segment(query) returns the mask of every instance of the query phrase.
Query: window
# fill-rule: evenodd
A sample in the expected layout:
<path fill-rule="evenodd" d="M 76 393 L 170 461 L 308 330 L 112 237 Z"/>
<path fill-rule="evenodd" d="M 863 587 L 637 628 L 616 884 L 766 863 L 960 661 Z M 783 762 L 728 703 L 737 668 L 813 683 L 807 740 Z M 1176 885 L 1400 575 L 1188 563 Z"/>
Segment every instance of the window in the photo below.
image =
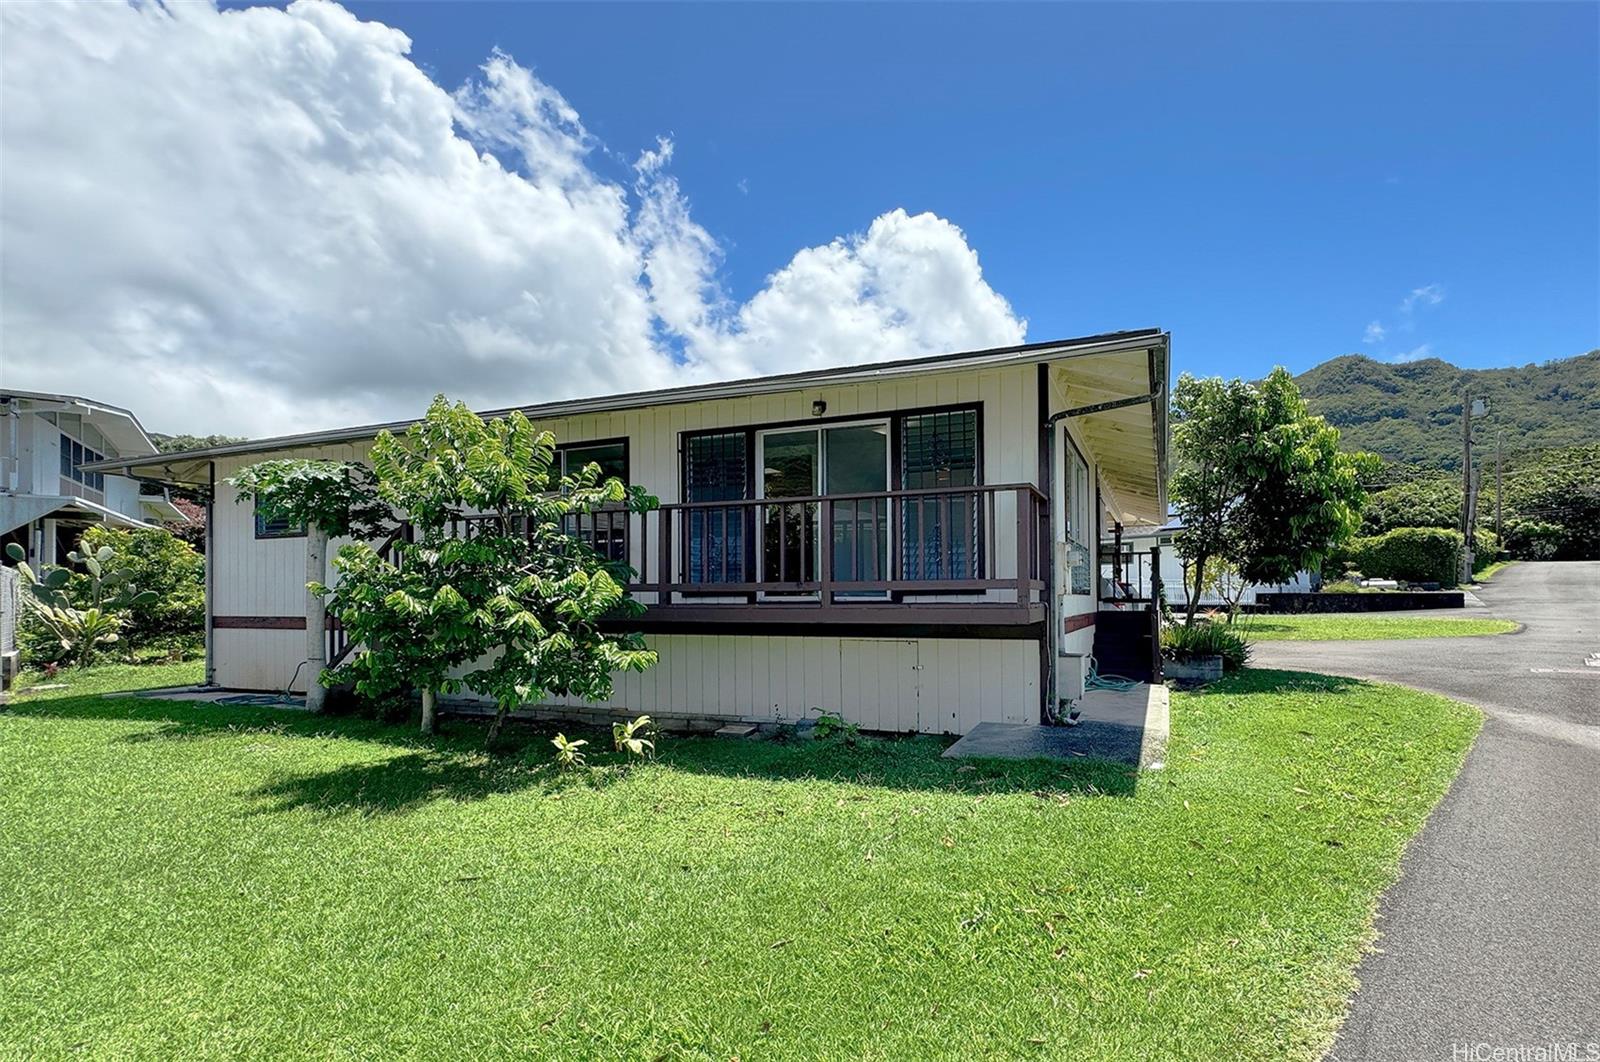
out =
<path fill-rule="evenodd" d="M 628 559 L 627 534 L 628 514 L 625 508 L 607 508 L 591 513 L 570 515 L 564 519 L 564 530 L 589 544 L 606 560 L 625 564 Z M 626 484 L 628 480 L 627 444 L 625 440 L 576 444 L 560 448 L 557 453 L 558 469 L 563 475 L 575 475 L 590 463 L 599 465 L 601 479 L 616 477 Z"/>
<path fill-rule="evenodd" d="M 627 445 L 623 440 L 609 442 L 577 444 L 560 448 L 558 452 L 561 474 L 574 475 L 588 464 L 593 463 L 600 465 L 601 479 L 614 476 L 626 483 L 628 478 Z"/>
<path fill-rule="evenodd" d="M 746 550 L 751 539 L 745 528 L 749 510 L 743 506 L 695 508 L 684 511 L 687 547 L 685 581 L 692 583 L 734 583 L 746 581 Z M 691 503 L 742 500 L 748 498 L 750 464 L 749 459 L 750 436 L 744 431 L 689 436 L 686 440 L 684 459 L 685 501 Z"/>
<path fill-rule="evenodd" d="M 979 497 L 975 494 L 941 492 L 905 498 L 902 508 L 903 578 L 931 580 L 980 577 Z M 907 490 L 971 486 L 978 485 L 978 413 L 974 408 L 907 415 L 900 422 L 900 488 Z"/>
<path fill-rule="evenodd" d="M 270 517 L 263 511 L 261 500 L 257 499 L 254 512 L 255 528 L 255 538 L 260 539 L 268 539 L 302 537 L 306 535 L 307 530 L 304 523 L 296 523 L 280 518 Z"/>
<path fill-rule="evenodd" d="M 100 492 L 104 490 L 104 474 L 99 472 L 87 472 L 82 469 L 81 465 L 98 462 L 105 459 L 105 454 L 85 446 L 82 442 L 62 432 L 60 436 L 60 473 L 63 478 L 95 491 Z"/>
<path fill-rule="evenodd" d="M 1091 558 L 1089 543 L 1094 541 L 1087 465 L 1069 440 L 1064 447 L 1065 467 L 1065 529 L 1068 568 L 1066 594 L 1085 595 L 1092 593 L 1090 572 Z"/>

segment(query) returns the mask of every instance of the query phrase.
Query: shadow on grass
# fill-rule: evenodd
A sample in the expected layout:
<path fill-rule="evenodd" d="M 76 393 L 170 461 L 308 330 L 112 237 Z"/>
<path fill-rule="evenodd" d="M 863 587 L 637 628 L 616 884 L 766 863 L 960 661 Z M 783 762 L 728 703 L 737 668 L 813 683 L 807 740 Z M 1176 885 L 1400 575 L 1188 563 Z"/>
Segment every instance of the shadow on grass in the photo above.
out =
<path fill-rule="evenodd" d="M 661 736 L 654 764 L 644 767 L 613 753 L 608 729 L 515 721 L 508 724 L 494 753 L 482 750 L 488 723 L 479 719 L 447 716 L 439 734 L 424 738 L 408 726 L 348 716 L 314 715 L 271 708 L 128 698 L 83 697 L 19 704 L 19 713 L 38 718 L 144 722 L 158 725 L 117 739 L 130 743 L 207 740 L 218 737 L 258 735 L 365 742 L 394 749 L 398 754 L 313 772 L 279 776 L 246 795 L 262 801 L 257 813 L 304 810 L 375 815 L 403 813 L 440 799 L 472 801 L 498 794 L 537 790 L 550 793 L 576 788 L 602 789 L 626 779 L 632 771 L 661 769 L 774 784 L 830 783 L 856 787 L 976 795 L 1017 793 L 1131 796 L 1138 773 L 1125 765 L 1095 760 L 951 760 L 940 757 L 953 739 L 934 737 L 834 736 L 823 740 L 733 739 L 704 736 Z M 555 766 L 549 738 L 558 731 L 588 740 L 589 770 L 566 771 Z"/>
<path fill-rule="evenodd" d="M 1247 667 L 1243 671 L 1232 673 L 1220 681 L 1183 691 L 1192 696 L 1258 694 L 1273 694 L 1299 692 L 1318 694 L 1339 693 L 1353 688 L 1369 686 L 1369 682 L 1354 678 L 1310 672 Z"/>

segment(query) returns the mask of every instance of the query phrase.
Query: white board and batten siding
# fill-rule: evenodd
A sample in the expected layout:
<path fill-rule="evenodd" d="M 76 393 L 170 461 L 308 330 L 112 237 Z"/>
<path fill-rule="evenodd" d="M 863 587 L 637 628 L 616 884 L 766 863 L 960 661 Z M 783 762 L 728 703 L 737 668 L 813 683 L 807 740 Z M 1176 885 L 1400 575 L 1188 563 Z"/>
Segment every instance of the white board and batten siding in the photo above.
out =
<path fill-rule="evenodd" d="M 1040 690 L 1039 644 L 1030 640 L 666 634 L 646 637 L 647 644 L 659 653 L 659 663 L 647 672 L 618 675 L 612 698 L 598 704 L 575 698 L 550 698 L 549 706 L 594 707 L 626 714 L 645 713 L 665 718 L 705 716 L 752 722 L 794 722 L 833 711 L 867 729 L 894 732 L 963 733 L 982 721 L 1037 723 Z"/>
<path fill-rule="evenodd" d="M 620 675 L 608 706 L 620 711 L 767 721 L 801 719 L 836 710 L 870 730 L 961 733 L 981 721 L 1035 722 L 1040 708 L 1040 646 L 1036 640 L 660 634 L 647 639 L 660 655 L 659 665 L 644 673 Z M 538 422 L 564 444 L 627 438 L 630 478 L 668 504 L 681 500 L 679 443 L 682 433 L 810 421 L 813 402 L 826 402 L 826 418 L 876 416 L 915 408 L 981 405 L 983 483 L 1036 483 L 1038 464 L 1037 367 L 1021 365 L 980 371 L 959 371 L 844 385 L 806 386 L 790 392 L 623 410 Z M 304 615 L 304 538 L 256 539 L 251 506 L 238 503 L 224 479 L 249 462 L 282 455 L 359 460 L 369 447 L 361 443 L 218 460 L 214 511 L 215 615 L 287 618 Z M 264 690 L 305 687 L 303 629 L 214 629 L 214 681 L 225 687 Z M 1001 577 L 1015 570 L 1015 518 L 997 507 L 995 558 Z M 655 557 L 654 540 L 640 544 Z"/>

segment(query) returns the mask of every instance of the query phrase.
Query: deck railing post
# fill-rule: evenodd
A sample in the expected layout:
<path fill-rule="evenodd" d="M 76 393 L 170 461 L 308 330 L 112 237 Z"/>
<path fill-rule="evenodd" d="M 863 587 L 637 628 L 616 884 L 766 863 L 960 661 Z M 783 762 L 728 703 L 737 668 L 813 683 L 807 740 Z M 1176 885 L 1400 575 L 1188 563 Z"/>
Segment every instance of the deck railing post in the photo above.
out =
<path fill-rule="evenodd" d="M 834 579 L 833 564 L 833 500 L 824 496 L 819 507 L 819 529 L 817 537 L 817 545 L 819 556 L 820 605 L 825 608 L 829 607 L 833 600 L 832 584 Z"/>
<path fill-rule="evenodd" d="M 658 530 L 658 556 L 657 587 L 658 604 L 667 605 L 671 603 L 673 572 L 673 540 L 671 510 L 662 507 L 659 511 Z"/>
<path fill-rule="evenodd" d="M 1029 603 L 1030 595 L 1029 591 L 1033 529 L 1032 508 L 1032 498 L 1021 487 L 1013 491 L 1016 501 L 1018 518 L 1017 525 L 1017 549 L 1016 570 L 1017 602 L 1020 605 Z"/>

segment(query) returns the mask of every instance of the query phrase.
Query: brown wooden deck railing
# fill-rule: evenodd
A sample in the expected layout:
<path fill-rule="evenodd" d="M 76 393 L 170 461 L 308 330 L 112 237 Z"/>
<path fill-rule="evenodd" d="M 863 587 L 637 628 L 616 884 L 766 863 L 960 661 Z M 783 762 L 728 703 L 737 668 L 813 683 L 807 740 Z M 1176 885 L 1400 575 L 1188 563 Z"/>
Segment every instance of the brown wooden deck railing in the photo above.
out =
<path fill-rule="evenodd" d="M 645 514 L 612 508 L 568 517 L 569 532 L 593 545 L 605 557 L 633 569 L 629 590 L 642 598 L 655 618 L 788 612 L 800 607 L 819 620 L 899 610 L 911 621 L 919 607 L 930 614 L 937 605 L 945 623 L 953 609 L 989 612 L 1038 610 L 1045 606 L 1049 556 L 1048 501 L 1034 485 L 1012 483 L 761 499 L 740 499 L 667 504 Z M 481 533 L 498 517 L 471 515 L 453 520 L 453 532 L 469 538 Z"/>
<path fill-rule="evenodd" d="M 1028 483 L 853 493 L 787 498 L 697 502 L 665 505 L 634 525 L 653 541 L 654 551 L 633 550 L 639 572 L 633 590 L 657 593 L 659 605 L 683 598 L 742 596 L 778 602 L 813 596 L 824 605 L 932 594 L 981 595 L 1009 589 L 1021 603 L 1041 589 L 1048 562 L 1047 505 L 1039 491 Z"/>

